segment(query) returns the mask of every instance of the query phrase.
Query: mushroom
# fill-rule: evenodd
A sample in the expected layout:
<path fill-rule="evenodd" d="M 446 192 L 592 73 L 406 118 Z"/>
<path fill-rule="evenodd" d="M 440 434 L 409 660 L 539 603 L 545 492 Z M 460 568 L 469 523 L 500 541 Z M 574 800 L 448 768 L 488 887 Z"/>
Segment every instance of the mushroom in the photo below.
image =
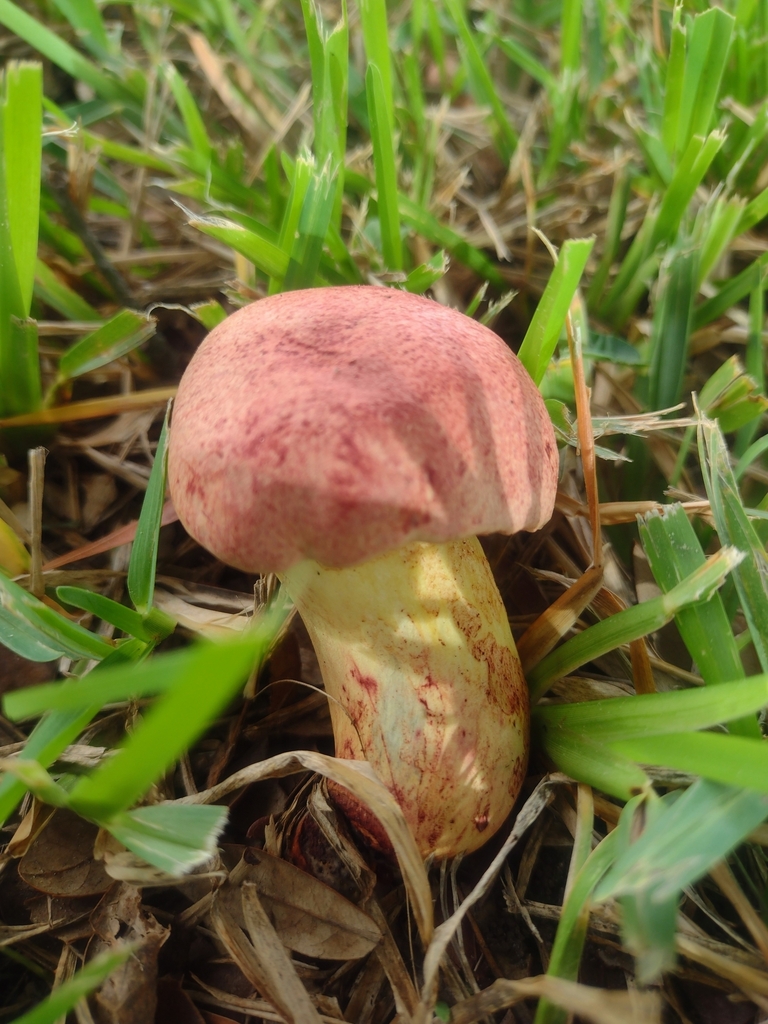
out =
<path fill-rule="evenodd" d="M 528 693 L 505 609 L 476 534 L 537 529 L 551 517 L 557 478 L 557 451 L 553 430 L 541 396 L 517 358 L 496 334 L 468 317 L 425 298 L 383 287 L 347 286 L 277 294 L 239 310 L 214 329 L 197 351 L 182 379 L 175 404 L 169 450 L 169 484 L 178 515 L 192 537 L 226 563 L 250 572 L 275 572 L 300 612 L 316 651 L 329 699 L 337 757 L 368 760 L 398 801 L 423 853 L 442 858 L 476 849 L 496 831 L 511 810 L 525 774 L 528 746 Z M 366 828 L 364 808 L 342 803 L 354 823 Z"/>

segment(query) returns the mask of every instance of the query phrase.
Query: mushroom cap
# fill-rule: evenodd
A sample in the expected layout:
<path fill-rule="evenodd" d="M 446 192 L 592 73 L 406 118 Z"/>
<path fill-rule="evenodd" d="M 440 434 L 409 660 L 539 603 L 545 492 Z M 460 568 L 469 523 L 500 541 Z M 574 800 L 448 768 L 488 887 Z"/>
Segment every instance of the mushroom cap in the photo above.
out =
<path fill-rule="evenodd" d="M 552 516 L 558 460 L 553 428 L 539 392 L 515 355 L 495 333 L 463 314 L 422 297 L 384 287 L 348 286 L 288 292 L 260 300 L 231 315 L 208 335 L 183 375 L 174 407 L 169 452 L 169 486 L 178 515 L 191 535 L 224 562 L 251 572 L 280 572 L 306 557 L 335 569 L 356 564 L 412 541 L 442 542 L 477 534 L 537 529 Z"/>

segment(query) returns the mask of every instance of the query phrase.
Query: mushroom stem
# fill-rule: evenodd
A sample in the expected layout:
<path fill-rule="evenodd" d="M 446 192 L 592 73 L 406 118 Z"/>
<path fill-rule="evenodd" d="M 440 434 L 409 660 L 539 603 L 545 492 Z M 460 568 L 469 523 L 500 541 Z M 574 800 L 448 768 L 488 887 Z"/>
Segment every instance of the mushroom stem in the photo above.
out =
<path fill-rule="evenodd" d="M 525 773 L 528 744 L 528 692 L 503 604 L 479 541 L 473 538 L 441 544 L 413 543 L 352 568 L 330 569 L 306 560 L 279 575 L 305 623 L 317 655 L 330 702 L 337 757 L 368 760 L 399 802 L 423 853 L 442 859 L 477 848 L 500 826 L 512 808 Z"/>

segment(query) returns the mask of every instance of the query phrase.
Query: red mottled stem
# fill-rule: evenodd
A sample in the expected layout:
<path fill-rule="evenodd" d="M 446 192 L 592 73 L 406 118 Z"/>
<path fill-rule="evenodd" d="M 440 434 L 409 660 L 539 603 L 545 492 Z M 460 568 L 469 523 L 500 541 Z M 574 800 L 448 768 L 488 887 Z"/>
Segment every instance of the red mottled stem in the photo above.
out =
<path fill-rule="evenodd" d="M 332 570 L 306 560 L 280 575 L 302 616 L 316 651 L 330 699 L 337 757 L 368 760 L 399 802 L 424 854 L 444 858 L 478 848 L 502 824 L 513 805 L 525 774 L 528 744 L 528 693 L 504 607 L 479 542 L 473 538 L 442 544 L 414 543 L 357 567 Z"/>

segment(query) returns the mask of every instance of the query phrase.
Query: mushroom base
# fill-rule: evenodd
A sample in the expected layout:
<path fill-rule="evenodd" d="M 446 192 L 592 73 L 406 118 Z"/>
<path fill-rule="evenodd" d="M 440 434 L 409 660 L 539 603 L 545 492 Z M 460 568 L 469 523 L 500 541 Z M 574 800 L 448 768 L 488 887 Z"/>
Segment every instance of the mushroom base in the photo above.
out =
<path fill-rule="evenodd" d="M 353 568 L 329 569 L 311 561 L 300 562 L 280 577 L 304 620 L 318 658 L 329 697 L 337 757 L 368 761 L 397 799 L 413 831 L 422 854 L 444 858 L 479 848 L 501 825 L 512 808 L 525 775 L 529 738 L 528 691 L 503 605 L 486 558 L 476 537 L 444 544 L 414 543 Z"/>

